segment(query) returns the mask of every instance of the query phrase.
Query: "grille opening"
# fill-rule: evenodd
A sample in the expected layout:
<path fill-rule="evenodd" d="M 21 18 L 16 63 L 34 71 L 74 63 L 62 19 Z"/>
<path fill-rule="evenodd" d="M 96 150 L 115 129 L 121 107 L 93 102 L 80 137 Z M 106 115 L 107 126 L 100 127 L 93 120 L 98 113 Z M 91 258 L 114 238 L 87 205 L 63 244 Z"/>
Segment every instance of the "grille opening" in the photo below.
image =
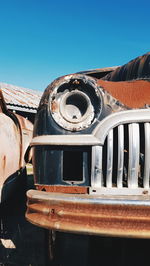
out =
<path fill-rule="evenodd" d="M 68 181 L 74 183 L 83 182 L 83 152 L 81 151 L 64 151 L 63 154 L 63 179 L 64 181 Z"/>
<path fill-rule="evenodd" d="M 144 181 L 143 183 L 144 178 L 145 164 L 145 132 L 144 123 L 139 123 L 139 155 L 138 176 L 138 187 L 144 187 Z M 123 137 L 124 141 L 123 156 L 123 168 L 122 183 L 122 187 L 127 187 L 129 186 L 128 181 L 129 183 L 129 161 L 131 158 L 129 160 L 129 148 L 130 150 L 129 143 L 129 124 L 124 124 L 123 127 L 124 131 Z M 112 174 L 112 187 L 117 187 L 118 157 L 118 147 L 119 143 L 118 142 L 119 136 L 118 127 L 113 128 L 113 153 Z M 103 182 L 102 187 L 107 187 L 107 178 L 108 165 L 107 158 L 108 148 L 108 144 L 107 142 L 108 136 L 107 136 L 104 143 L 103 149 L 102 164 L 103 178 Z M 134 153 L 133 156 L 135 156 Z"/>

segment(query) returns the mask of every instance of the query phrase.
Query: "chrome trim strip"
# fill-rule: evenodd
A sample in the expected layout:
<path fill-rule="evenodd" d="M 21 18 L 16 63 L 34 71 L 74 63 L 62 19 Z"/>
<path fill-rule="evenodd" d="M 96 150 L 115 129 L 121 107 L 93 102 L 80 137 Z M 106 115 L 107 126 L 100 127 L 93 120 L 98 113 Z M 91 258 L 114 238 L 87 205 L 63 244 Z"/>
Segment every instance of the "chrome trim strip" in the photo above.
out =
<path fill-rule="evenodd" d="M 113 114 L 110 115 L 101 121 L 98 125 L 93 131 L 91 135 L 87 134 L 88 135 L 52 135 L 38 136 L 33 138 L 31 144 L 31 146 L 42 145 L 65 145 L 70 146 L 74 145 L 81 146 L 91 146 L 104 145 L 104 142 L 106 137 L 111 129 L 122 124 L 138 122 L 150 122 L 150 109 L 142 109 L 138 110 L 133 110 L 117 112 Z M 61 142 L 60 140 L 61 137 Z"/>
<path fill-rule="evenodd" d="M 102 166 L 102 146 L 94 146 L 96 147 L 92 147 L 92 164 L 91 181 L 91 186 L 94 188 L 98 187 L 102 187 L 103 183 L 103 179 Z"/>
<path fill-rule="evenodd" d="M 146 123 L 144 124 L 145 134 L 145 160 L 144 171 L 144 175 L 143 184 L 144 188 L 149 188 L 150 176 L 150 123 Z"/>
<path fill-rule="evenodd" d="M 100 145 L 100 144 L 99 140 L 92 135 L 44 135 L 42 136 L 34 137 L 31 142 L 30 146 L 50 145 L 57 145 L 75 146 L 73 145 L 80 146 L 95 146 Z"/>
<path fill-rule="evenodd" d="M 139 145 L 140 141 L 139 136 L 139 124 L 133 123 L 131 124 L 129 124 L 129 154 L 128 171 L 128 187 L 131 188 L 137 188 L 138 186 L 138 180 L 139 162 L 139 155 L 140 149 Z"/>
<path fill-rule="evenodd" d="M 117 177 L 117 187 L 119 188 L 123 187 L 123 174 L 124 158 L 124 127 L 125 126 L 121 125 L 119 126 L 118 127 L 118 162 Z"/>
<path fill-rule="evenodd" d="M 107 138 L 107 163 L 106 178 L 106 187 L 110 188 L 111 186 L 112 188 L 112 178 L 113 162 L 113 130 L 110 130 Z"/>
<path fill-rule="evenodd" d="M 100 145 L 103 145 L 106 137 L 109 131 L 113 128 L 120 125 L 121 124 L 131 123 L 150 122 L 150 109 L 142 109 L 138 110 L 133 110 L 117 112 L 111 115 L 110 115 L 104 119 L 103 119 L 101 123 L 99 123 L 92 133 L 94 134 L 92 135 L 99 139 Z"/>

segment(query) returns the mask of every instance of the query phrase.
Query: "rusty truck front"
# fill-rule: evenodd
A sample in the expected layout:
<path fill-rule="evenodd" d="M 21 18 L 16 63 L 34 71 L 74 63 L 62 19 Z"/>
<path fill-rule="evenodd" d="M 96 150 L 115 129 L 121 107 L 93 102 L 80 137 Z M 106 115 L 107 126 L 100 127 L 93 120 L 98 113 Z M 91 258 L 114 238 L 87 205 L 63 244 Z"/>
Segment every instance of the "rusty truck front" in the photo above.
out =
<path fill-rule="evenodd" d="M 30 190 L 27 194 L 28 199 L 26 216 L 27 220 L 36 225 L 49 229 L 68 232 L 100 235 L 150 238 L 150 186 L 149 182 L 150 174 L 150 111 L 149 107 L 150 101 L 150 85 L 149 81 L 150 75 L 150 55 L 149 53 L 113 71 L 104 78 L 99 78 L 97 72 L 88 72 L 70 75 L 59 78 L 50 84 L 45 91 L 41 100 L 34 125 L 34 134 L 32 142 L 34 175 L 36 190 Z M 121 73 L 126 73 L 126 79 L 121 78 Z M 110 79 L 115 77 L 116 72 L 117 82 Z"/>

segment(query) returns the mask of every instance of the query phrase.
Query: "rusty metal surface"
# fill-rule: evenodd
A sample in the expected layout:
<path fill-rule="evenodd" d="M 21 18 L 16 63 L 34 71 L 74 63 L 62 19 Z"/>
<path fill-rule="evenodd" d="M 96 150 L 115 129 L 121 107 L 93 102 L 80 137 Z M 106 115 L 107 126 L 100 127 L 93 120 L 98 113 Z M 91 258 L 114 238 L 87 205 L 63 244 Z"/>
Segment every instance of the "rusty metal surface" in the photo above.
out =
<path fill-rule="evenodd" d="M 79 80 L 81 85 L 83 84 L 91 85 L 89 89 L 90 93 L 93 86 L 97 94 L 102 96 L 99 99 L 99 104 L 95 103 L 95 116 L 88 128 L 83 128 L 85 134 L 91 132 L 94 127 L 98 124 L 99 120 L 102 120 L 106 116 L 112 112 L 116 112 L 128 109 L 126 105 L 120 102 L 115 98 L 104 88 L 99 84 L 99 80 L 85 75 L 78 74 L 74 74 L 63 77 L 61 77 L 53 81 L 45 90 L 42 96 L 39 106 L 37 115 L 35 121 L 34 132 L 34 136 L 43 134 L 44 135 L 54 135 L 54 127 L 56 132 L 58 131 L 61 136 L 65 131 L 67 135 L 72 134 L 69 126 L 69 130 L 64 129 L 64 125 L 57 125 L 58 121 L 63 120 L 58 117 L 56 123 L 51 116 L 57 113 L 58 107 L 58 102 L 52 98 L 51 103 L 51 108 L 50 105 L 50 101 L 51 95 L 56 94 L 53 92 L 57 92 L 59 88 L 61 92 L 62 86 L 69 87 L 75 81 Z M 73 128 L 74 132 L 78 135 L 80 132 Z M 50 111 L 53 113 L 51 115 Z"/>
<path fill-rule="evenodd" d="M 112 81 L 125 81 L 141 79 L 150 80 L 150 51 L 142 56 L 140 56 L 132 60 L 128 63 L 118 68 L 112 72 L 108 74 L 103 78 L 102 78 L 103 80 Z"/>
<path fill-rule="evenodd" d="M 34 112 L 37 110 L 42 93 L 42 92 L 36 90 L 32 90 L 4 83 L 0 83 L 0 88 L 2 89 L 5 100 L 6 103 L 9 108 L 10 109 L 11 109 L 15 106 L 17 108 L 24 111 L 29 109 L 31 111 L 29 112 Z"/>
<path fill-rule="evenodd" d="M 32 153 L 29 149 L 28 161 L 25 161 L 25 156 L 30 144 L 31 140 L 32 140 L 33 130 L 33 124 L 28 120 L 21 116 L 16 114 L 15 116 L 16 116 L 19 122 L 20 127 L 21 131 L 21 146 L 20 150 L 21 154 L 20 156 L 21 158 L 21 162 L 20 167 L 24 167 L 26 163 L 30 161 L 31 159 Z"/>
<path fill-rule="evenodd" d="M 142 56 L 140 56 L 134 59 L 128 63 L 118 68 L 112 72 L 108 74 L 100 80 L 98 82 L 99 85 L 116 99 L 130 108 L 141 108 L 145 106 L 146 105 L 150 105 L 150 52 Z"/>
<path fill-rule="evenodd" d="M 124 81 L 117 82 L 111 81 L 109 81 L 99 80 L 98 83 L 101 88 L 103 88 L 103 90 L 109 94 L 117 100 L 128 107 L 129 108 L 142 108 L 150 105 L 150 81 L 144 80 Z"/>
<path fill-rule="evenodd" d="M 31 190 L 26 193 L 28 198 L 26 219 L 34 224 L 45 228 L 69 232 L 100 235 L 111 236 L 116 236 L 144 238 L 150 238 L 150 201 L 148 196 L 138 196 L 130 198 L 126 197 L 112 197 L 112 198 L 104 196 L 98 197 L 93 197 L 86 195 L 68 195 L 57 193 L 50 193 Z"/>
<path fill-rule="evenodd" d="M 90 84 L 91 82 L 91 87 L 94 87 L 98 92 L 98 96 L 100 92 L 101 93 L 103 98 L 104 106 L 106 110 L 104 110 L 106 113 L 107 107 L 108 105 L 109 107 L 110 108 L 114 110 L 112 111 L 118 111 L 127 109 L 127 108 L 124 104 L 119 102 L 118 99 L 116 99 L 102 86 L 100 80 L 90 77 L 85 76 L 87 75 L 81 74 L 74 74 L 62 77 L 61 77 L 55 80 L 50 84 L 48 85 L 43 94 L 39 105 L 39 111 L 42 109 L 47 107 L 49 111 L 49 101 L 50 95 L 54 93 L 54 91 L 57 91 L 59 87 L 60 87 L 63 85 L 67 85 L 72 82 L 77 81 L 84 82 L 85 84 L 88 83 Z M 54 111 L 58 109 L 58 104 L 56 104 L 53 100 L 52 109 Z"/>
<path fill-rule="evenodd" d="M 87 186 L 64 186 L 60 185 L 62 186 L 43 185 L 35 184 L 37 190 L 42 191 L 50 192 L 59 193 L 63 193 L 78 194 L 87 194 L 89 189 Z"/>
<path fill-rule="evenodd" d="M 27 193 L 28 199 L 26 218 L 32 223 L 45 228 L 69 232 L 110 236 L 129 237 L 150 238 L 150 198 L 148 195 L 134 196 L 120 196 L 104 195 L 104 192 L 100 195 L 90 195 L 77 194 L 75 190 L 70 192 L 71 185 L 67 190 L 58 185 L 62 185 L 62 179 L 60 152 L 56 158 L 53 149 L 49 156 L 45 148 L 48 143 L 48 137 L 58 139 L 57 144 L 60 136 L 60 145 L 63 137 L 72 136 L 71 127 L 67 128 L 60 121 L 61 117 L 54 117 L 54 113 L 59 111 L 62 94 L 67 90 L 71 91 L 73 84 L 77 84 L 74 89 L 83 90 L 83 81 L 86 85 L 90 82 L 101 95 L 101 113 L 100 108 L 96 119 L 89 123 L 86 129 L 79 131 L 72 128 L 73 134 L 79 137 L 81 133 L 85 137 L 91 134 L 94 129 L 103 122 L 106 117 L 115 112 L 144 107 L 148 108 L 150 104 L 150 95 L 149 68 L 150 52 L 146 55 L 134 60 L 126 65 L 115 70 L 102 79 L 94 78 L 97 76 L 91 77 L 89 72 L 85 72 L 78 74 L 74 74 L 58 78 L 47 87 L 41 99 L 35 123 L 34 134 L 34 138 L 43 139 L 47 141 L 43 146 L 37 141 L 38 146 L 33 148 L 34 152 L 34 163 L 36 186 L 40 191 L 30 191 Z M 50 176 L 49 165 L 49 161 L 53 167 Z M 91 86 L 89 86 L 86 92 L 91 90 Z M 91 180 L 86 175 L 85 180 Z M 92 185 L 86 182 L 86 186 Z M 57 188 L 49 185 L 57 185 Z M 87 162 L 83 165 L 90 165 Z M 67 192 L 76 194 L 71 195 Z M 62 144 L 66 146 L 66 142 Z M 82 86 L 78 87 L 80 83 Z M 53 145 L 55 147 L 56 141 Z"/>
<path fill-rule="evenodd" d="M 32 138 L 32 136 L 33 126 L 31 122 L 25 119 L 25 118 L 18 115 L 17 116 L 9 111 L 8 112 L 1 90 L 0 93 L 0 107 L 1 105 L 0 112 L 0 194 L 4 184 L 10 176 L 14 175 L 16 172 L 16 176 L 18 176 L 17 172 L 25 167 L 25 162 L 24 157 L 27 149 Z"/>

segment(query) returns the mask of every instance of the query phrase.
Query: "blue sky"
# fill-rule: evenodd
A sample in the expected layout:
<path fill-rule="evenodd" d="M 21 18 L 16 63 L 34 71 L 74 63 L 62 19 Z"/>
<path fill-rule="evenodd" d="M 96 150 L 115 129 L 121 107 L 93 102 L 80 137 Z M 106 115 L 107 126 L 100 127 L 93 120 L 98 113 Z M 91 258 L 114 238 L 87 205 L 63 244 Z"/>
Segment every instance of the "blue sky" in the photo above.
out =
<path fill-rule="evenodd" d="M 150 0 L 136 1 L 132 0 L 120 1 L 99 1 L 93 0 L 89 1 L 81 0 L 72 1 L 50 0 L 0 0 L 0 82 L 4 82 L 32 89 L 43 90 L 54 79 L 62 75 L 84 70 L 119 65 L 123 64 L 136 57 L 150 51 L 150 15 L 149 17 L 150 4 Z"/>

